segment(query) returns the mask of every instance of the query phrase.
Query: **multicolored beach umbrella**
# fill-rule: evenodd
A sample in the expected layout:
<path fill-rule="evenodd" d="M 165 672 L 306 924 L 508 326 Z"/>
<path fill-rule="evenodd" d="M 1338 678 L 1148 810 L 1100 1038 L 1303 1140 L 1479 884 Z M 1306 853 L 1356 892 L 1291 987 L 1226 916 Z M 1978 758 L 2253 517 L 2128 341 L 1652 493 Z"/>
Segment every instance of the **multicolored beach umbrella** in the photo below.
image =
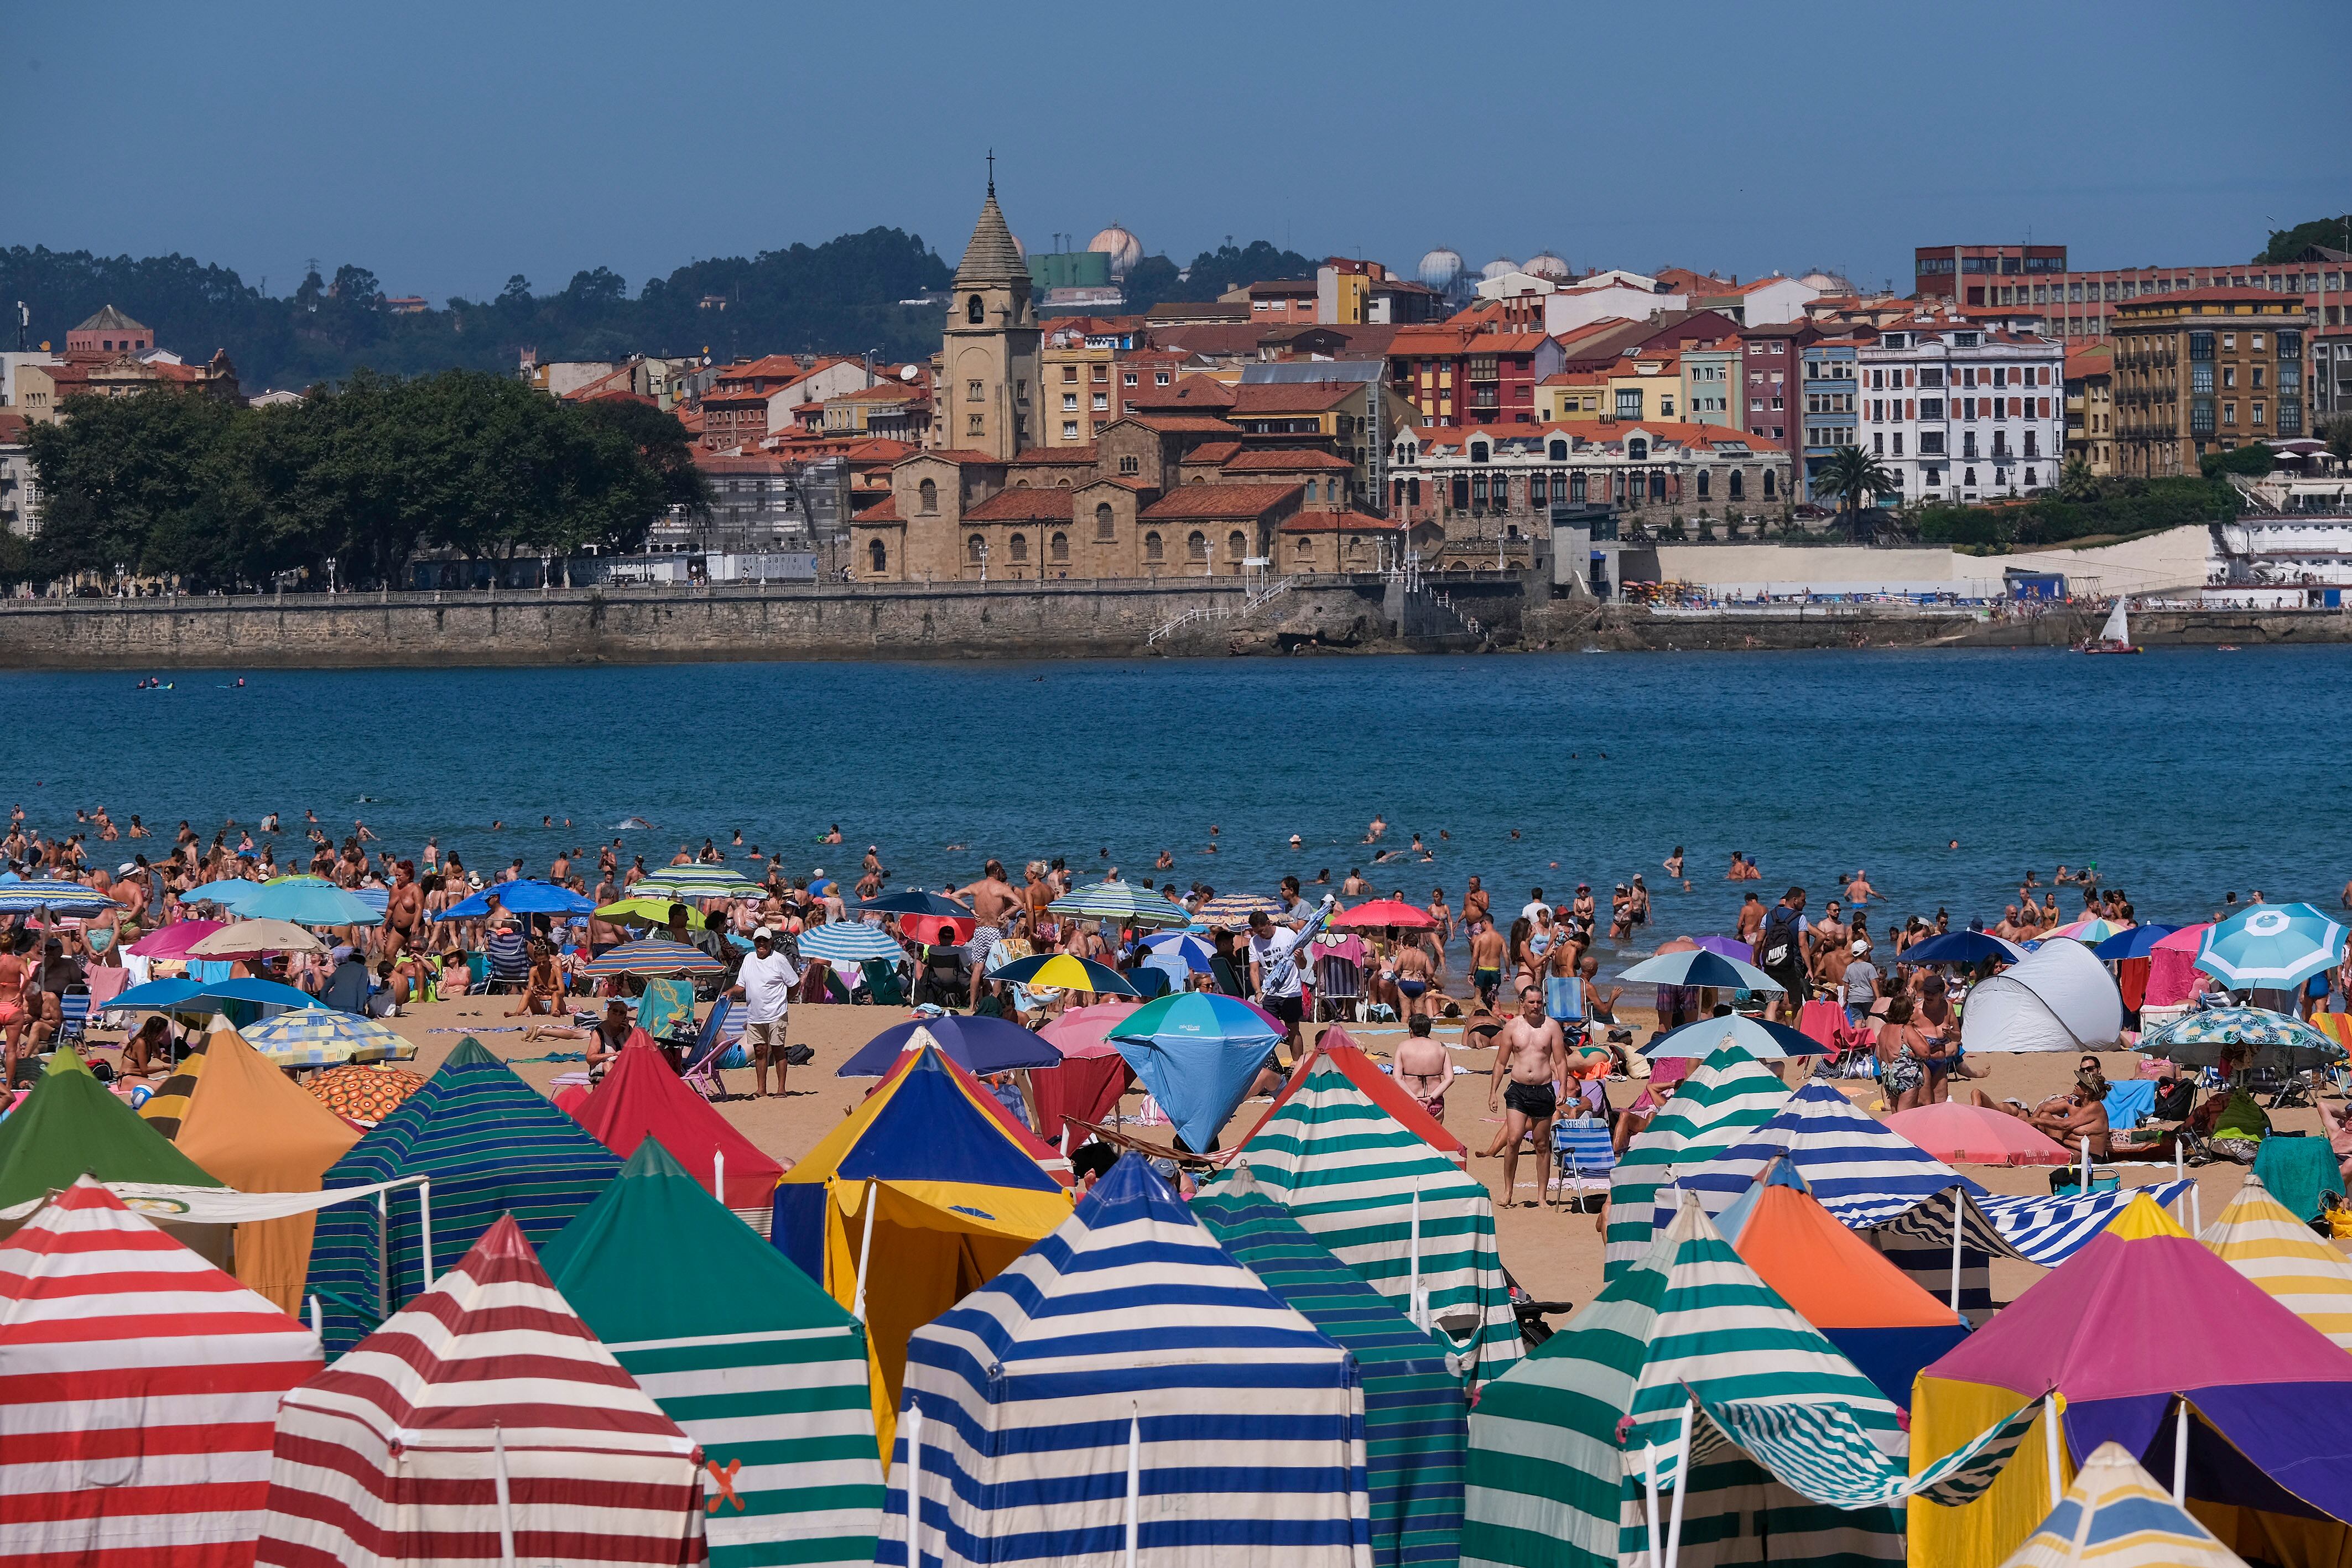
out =
<path fill-rule="evenodd" d="M 2244 1563 L 2140 1467 L 2121 1444 L 2109 1440 L 2093 1452 L 2059 1503 L 2022 1545 L 2001 1563 L 2000 1568 L 2247 1568 Z"/>

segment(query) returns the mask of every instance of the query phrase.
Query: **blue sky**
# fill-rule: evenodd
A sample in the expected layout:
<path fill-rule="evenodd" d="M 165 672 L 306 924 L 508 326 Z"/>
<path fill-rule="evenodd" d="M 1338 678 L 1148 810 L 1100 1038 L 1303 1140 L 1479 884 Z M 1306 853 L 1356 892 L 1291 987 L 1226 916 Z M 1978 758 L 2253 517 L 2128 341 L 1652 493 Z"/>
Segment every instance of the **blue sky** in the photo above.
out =
<path fill-rule="evenodd" d="M 1479 263 L 1551 248 L 1580 267 L 1680 263 L 1748 275 L 1823 267 L 1906 288 L 1913 246 L 2011 239 L 2066 243 L 2080 267 L 2242 260 L 2277 226 L 2352 208 L 2331 75 L 2352 49 L 2352 4 L 2300 0 L 2221 8 L 2167 0 L 1981 8 L 1790 0 L 1685 0 L 1683 5 L 1082 6 L 491 5 L 138 6 L 0 0 L 0 95 L 11 145 L 1 243 L 200 257 L 289 292 L 307 257 L 369 266 L 391 293 L 490 295 L 518 270 L 547 292 L 582 267 L 611 266 L 631 285 L 700 256 L 746 254 L 883 224 L 912 229 L 953 260 L 976 209 L 992 144 L 1009 220 L 1032 250 L 1118 220 L 1181 263 L 1229 235 L 1410 265 L 1441 242 Z"/>

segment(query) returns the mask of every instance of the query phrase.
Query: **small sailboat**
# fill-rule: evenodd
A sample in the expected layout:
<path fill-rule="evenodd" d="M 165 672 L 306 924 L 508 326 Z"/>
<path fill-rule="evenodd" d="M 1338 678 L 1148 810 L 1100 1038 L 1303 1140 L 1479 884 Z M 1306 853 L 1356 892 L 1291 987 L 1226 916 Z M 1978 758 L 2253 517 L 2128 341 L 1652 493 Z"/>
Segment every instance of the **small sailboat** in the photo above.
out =
<path fill-rule="evenodd" d="M 2143 651 L 2130 641 L 2126 601 L 2118 598 L 2098 636 L 2079 645 L 2077 651 L 2087 653 L 2138 653 Z"/>

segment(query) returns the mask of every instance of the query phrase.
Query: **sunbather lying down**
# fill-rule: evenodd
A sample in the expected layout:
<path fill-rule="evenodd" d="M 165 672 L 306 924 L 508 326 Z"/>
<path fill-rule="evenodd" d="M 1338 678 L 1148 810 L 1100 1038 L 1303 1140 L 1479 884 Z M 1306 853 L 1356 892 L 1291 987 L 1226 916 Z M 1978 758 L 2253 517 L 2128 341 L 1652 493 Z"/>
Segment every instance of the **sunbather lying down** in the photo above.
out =
<path fill-rule="evenodd" d="M 2082 1139 L 2088 1138 L 2093 1158 L 2105 1159 L 2110 1156 L 2110 1125 L 2104 1103 L 2090 1098 L 2079 1085 L 2030 1108 L 2015 1099 L 1997 1103 L 1980 1090 L 1971 1092 L 1976 1104 L 2021 1119 L 2071 1150 L 2080 1149 Z"/>

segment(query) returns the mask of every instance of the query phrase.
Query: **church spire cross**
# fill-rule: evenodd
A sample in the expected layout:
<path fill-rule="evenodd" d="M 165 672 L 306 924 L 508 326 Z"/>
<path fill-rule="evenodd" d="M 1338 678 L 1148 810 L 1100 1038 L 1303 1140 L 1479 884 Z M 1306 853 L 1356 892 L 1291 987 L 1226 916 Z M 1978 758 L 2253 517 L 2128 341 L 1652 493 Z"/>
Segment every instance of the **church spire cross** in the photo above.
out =
<path fill-rule="evenodd" d="M 987 153 L 988 174 L 987 184 L 987 195 L 992 198 L 994 196 L 993 172 L 993 152 L 992 147 Z"/>

